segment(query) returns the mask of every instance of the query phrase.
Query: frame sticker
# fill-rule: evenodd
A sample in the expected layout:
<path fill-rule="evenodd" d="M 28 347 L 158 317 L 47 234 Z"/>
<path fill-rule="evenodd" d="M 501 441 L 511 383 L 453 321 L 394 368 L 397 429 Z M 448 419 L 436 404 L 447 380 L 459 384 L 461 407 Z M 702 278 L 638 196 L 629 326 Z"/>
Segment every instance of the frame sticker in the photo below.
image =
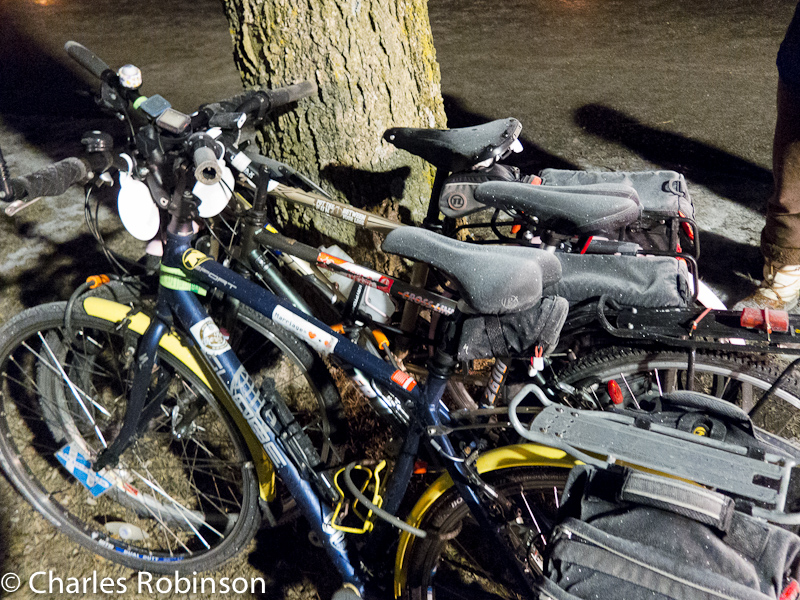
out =
<path fill-rule="evenodd" d="M 56 458 L 66 470 L 76 478 L 89 492 L 95 499 L 107 491 L 112 487 L 112 483 L 99 472 L 95 472 L 92 467 L 91 462 L 81 454 L 80 450 L 74 445 L 69 444 L 60 449 L 56 454 Z"/>
<path fill-rule="evenodd" d="M 200 251 L 193 248 L 186 250 L 182 256 L 182 261 L 184 268 L 191 271 L 204 262 L 210 260 L 210 257 Z"/>
<path fill-rule="evenodd" d="M 337 265 L 338 269 L 331 269 L 337 273 L 348 277 L 357 282 L 377 289 L 385 293 L 389 293 L 394 282 L 394 280 L 389 277 L 367 268 L 323 252 L 320 252 L 317 258 L 317 263 L 321 266 Z"/>
<path fill-rule="evenodd" d="M 190 331 L 195 339 L 200 345 L 202 350 L 207 354 L 213 356 L 217 356 L 222 354 L 231 349 L 226 339 L 212 319 L 209 317 L 191 326 Z"/>
<path fill-rule="evenodd" d="M 281 306 L 277 306 L 272 313 L 272 320 L 288 330 L 300 339 L 311 346 L 316 350 L 324 354 L 328 354 L 332 352 L 338 342 L 337 338 L 318 327 L 306 321 L 289 310 Z"/>

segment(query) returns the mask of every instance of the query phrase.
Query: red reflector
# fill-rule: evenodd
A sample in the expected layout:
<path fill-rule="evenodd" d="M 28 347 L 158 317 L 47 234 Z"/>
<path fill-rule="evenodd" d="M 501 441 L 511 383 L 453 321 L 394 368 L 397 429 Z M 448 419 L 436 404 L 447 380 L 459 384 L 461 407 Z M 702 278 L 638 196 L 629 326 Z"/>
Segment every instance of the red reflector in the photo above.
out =
<path fill-rule="evenodd" d="M 789 326 L 789 317 L 788 312 L 772 310 L 767 311 L 755 308 L 743 308 L 740 319 L 740 325 L 745 328 L 768 330 L 776 332 L 788 332 Z"/>
<path fill-rule="evenodd" d="M 624 400 L 623 395 L 622 389 L 617 382 L 613 380 L 609 380 L 607 384 L 607 390 L 612 402 L 617 405 L 622 404 Z"/>
<path fill-rule="evenodd" d="M 513 234 L 517 234 L 521 229 L 522 228 L 520 224 L 514 224 L 511 229 L 511 233 Z"/>
<path fill-rule="evenodd" d="M 684 221 L 680 223 L 683 229 L 689 240 L 694 241 L 694 230 L 688 222 Z M 685 214 L 681 211 L 677 211 L 680 217 L 685 218 Z"/>
<path fill-rule="evenodd" d="M 542 178 L 539 177 L 534 175 L 530 182 L 531 185 L 541 185 L 543 181 Z"/>
<path fill-rule="evenodd" d="M 418 460 L 415 462 L 413 474 L 423 474 L 427 473 L 428 463 L 422 460 Z"/>
<path fill-rule="evenodd" d="M 780 595 L 779 600 L 796 600 L 800 595 L 800 585 L 796 580 L 792 579 Z"/>

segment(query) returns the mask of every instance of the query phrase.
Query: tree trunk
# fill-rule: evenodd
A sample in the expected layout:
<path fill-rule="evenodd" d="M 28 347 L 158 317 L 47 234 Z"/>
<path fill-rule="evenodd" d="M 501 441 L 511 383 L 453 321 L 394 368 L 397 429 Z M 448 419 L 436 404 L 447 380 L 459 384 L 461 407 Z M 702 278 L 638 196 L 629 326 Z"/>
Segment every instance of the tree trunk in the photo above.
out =
<path fill-rule="evenodd" d="M 392 126 L 444 127 L 445 119 L 440 88 L 440 78 L 427 11 L 427 0 L 223 0 L 233 39 L 235 60 L 246 86 L 278 87 L 307 79 L 318 84 L 318 95 L 280 113 L 259 135 L 259 143 L 266 154 L 291 165 L 319 182 L 337 198 L 406 221 L 420 222 L 427 209 L 434 169 L 427 163 L 382 141 L 383 131 Z M 304 214 L 284 213 L 293 223 L 315 228 L 350 246 L 372 238 L 356 237 L 354 228 L 307 210 Z"/>

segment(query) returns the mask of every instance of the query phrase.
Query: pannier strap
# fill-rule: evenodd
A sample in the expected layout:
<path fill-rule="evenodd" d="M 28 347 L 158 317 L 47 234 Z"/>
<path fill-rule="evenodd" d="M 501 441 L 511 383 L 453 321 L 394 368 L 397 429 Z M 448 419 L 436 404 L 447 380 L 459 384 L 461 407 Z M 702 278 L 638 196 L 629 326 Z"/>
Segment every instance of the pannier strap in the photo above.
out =
<path fill-rule="evenodd" d="M 672 512 L 716 528 L 723 532 L 727 532 L 730 526 L 735 504 L 731 498 L 704 488 L 682 481 L 637 471 L 630 471 L 620 491 L 620 500 L 627 502 L 631 502 Z"/>
<path fill-rule="evenodd" d="M 494 357 L 505 357 L 510 355 L 506 344 L 502 326 L 499 318 L 495 315 L 487 315 L 484 322 L 485 328 Z"/>

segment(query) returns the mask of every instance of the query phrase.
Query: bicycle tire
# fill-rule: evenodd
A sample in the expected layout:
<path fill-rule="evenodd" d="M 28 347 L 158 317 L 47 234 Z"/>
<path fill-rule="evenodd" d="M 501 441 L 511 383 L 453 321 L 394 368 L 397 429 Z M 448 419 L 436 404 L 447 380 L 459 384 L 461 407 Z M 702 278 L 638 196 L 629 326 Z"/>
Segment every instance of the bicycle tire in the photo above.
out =
<path fill-rule="evenodd" d="M 245 444 L 234 423 L 212 394 L 188 368 L 168 353 L 161 351 L 151 387 L 162 406 L 170 407 L 153 419 L 105 476 L 115 485 L 96 499 L 55 458 L 55 453 L 69 445 L 90 456 L 102 447 L 101 438 L 113 439 L 125 410 L 130 366 L 138 334 L 115 323 L 86 315 L 80 308 L 72 313 L 73 342 L 66 339 L 63 324 L 66 303 L 52 303 L 28 309 L 5 324 L 0 333 L 0 465 L 16 489 L 63 534 L 99 555 L 133 569 L 164 573 L 202 571 L 217 567 L 238 553 L 256 533 L 260 520 L 257 478 Z M 191 414 L 185 435 L 175 437 L 175 419 Z"/>
<path fill-rule="evenodd" d="M 648 393 L 667 392 L 677 389 L 686 389 L 688 353 L 668 350 L 609 347 L 585 356 L 558 373 L 558 380 L 590 393 L 603 405 L 610 401 L 607 385 L 611 378 L 619 384 L 626 403 L 630 402 L 631 391 L 638 398 Z M 763 355 L 733 354 L 713 352 L 697 352 L 695 360 L 694 390 L 729 401 L 749 412 L 780 375 L 782 370 Z M 758 427 L 787 439 L 797 438 L 800 434 L 800 423 L 794 423 L 800 412 L 800 382 L 797 377 L 791 375 L 784 379 L 766 404 L 751 416 Z"/>
<path fill-rule="evenodd" d="M 473 519 L 457 490 L 452 487 L 430 507 L 419 526 L 424 530 L 439 533 L 422 539 L 415 538 L 407 554 L 408 565 L 403 597 L 409 600 L 432 600 L 438 595 L 442 598 L 472 598 L 483 600 L 491 598 L 520 599 L 530 597 L 530 591 L 518 591 L 518 581 L 511 571 L 514 567 L 501 562 L 506 558 L 498 556 L 493 545 L 488 542 L 488 533 L 483 531 Z M 505 468 L 486 474 L 485 479 L 492 487 L 511 502 L 511 508 L 504 510 L 507 523 L 506 532 L 511 542 L 518 550 L 517 559 L 532 572 L 541 571 L 543 554 L 551 528 L 557 524 L 558 497 L 563 489 L 569 469 L 546 467 L 524 466 Z"/>

